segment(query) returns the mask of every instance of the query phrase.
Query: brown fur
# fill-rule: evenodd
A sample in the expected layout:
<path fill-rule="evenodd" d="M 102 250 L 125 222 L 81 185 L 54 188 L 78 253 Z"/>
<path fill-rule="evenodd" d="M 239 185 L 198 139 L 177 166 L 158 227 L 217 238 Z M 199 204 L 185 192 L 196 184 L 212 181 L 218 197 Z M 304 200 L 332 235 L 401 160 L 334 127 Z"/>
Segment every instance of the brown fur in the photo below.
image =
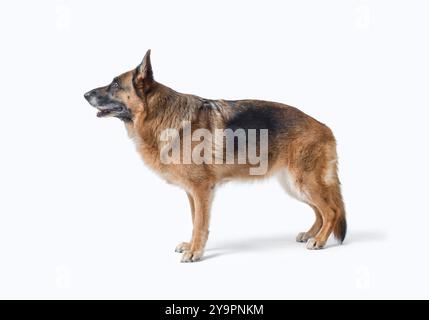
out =
<path fill-rule="evenodd" d="M 182 262 L 196 261 L 202 257 L 209 231 L 210 208 L 215 187 L 231 179 L 253 179 L 264 178 L 279 174 L 283 183 L 291 195 L 308 204 L 315 211 L 316 221 L 309 231 L 298 234 L 297 241 L 306 241 L 309 249 L 323 248 L 331 232 L 342 242 L 346 231 L 345 213 L 337 171 L 336 142 L 330 129 L 326 126 L 295 108 L 280 103 L 252 100 L 230 101 L 214 100 L 215 108 L 207 104 L 207 100 L 191 95 L 179 93 L 154 81 L 149 50 L 141 65 L 135 70 L 122 74 L 119 78 L 122 89 L 114 93 L 113 98 L 125 104 L 132 115 L 132 121 L 124 122 L 130 137 L 135 141 L 138 151 L 147 165 L 170 183 L 180 186 L 187 192 L 192 213 L 193 231 L 190 242 L 178 244 L 177 251 L 184 252 Z M 193 131 L 199 128 L 205 128 L 210 130 L 227 128 L 227 124 L 240 126 L 244 121 L 271 126 L 274 134 L 269 136 L 268 171 L 264 176 L 249 176 L 249 164 L 238 165 L 218 164 L 163 164 L 160 160 L 160 149 L 162 145 L 160 138 L 161 131 L 168 128 L 176 128 L 182 133 L 182 124 L 184 120 L 191 121 Z"/>

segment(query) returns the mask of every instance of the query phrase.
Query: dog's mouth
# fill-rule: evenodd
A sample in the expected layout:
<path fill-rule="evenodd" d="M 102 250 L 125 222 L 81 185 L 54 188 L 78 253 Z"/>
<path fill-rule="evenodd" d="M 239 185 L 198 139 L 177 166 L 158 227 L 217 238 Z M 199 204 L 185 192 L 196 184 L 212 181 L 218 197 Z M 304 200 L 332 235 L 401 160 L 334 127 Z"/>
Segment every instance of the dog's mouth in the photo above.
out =
<path fill-rule="evenodd" d="M 116 117 L 126 122 L 132 121 L 133 116 L 132 115 L 131 111 L 124 105 L 120 103 L 116 103 L 111 105 L 103 106 L 96 106 L 94 107 L 98 109 L 97 116 L 97 117 L 101 118 L 108 117 Z"/>
<path fill-rule="evenodd" d="M 99 110 L 97 113 L 97 117 L 101 117 L 114 116 L 119 114 L 124 111 L 124 108 L 121 106 L 114 106 L 112 107 L 95 107 Z"/>

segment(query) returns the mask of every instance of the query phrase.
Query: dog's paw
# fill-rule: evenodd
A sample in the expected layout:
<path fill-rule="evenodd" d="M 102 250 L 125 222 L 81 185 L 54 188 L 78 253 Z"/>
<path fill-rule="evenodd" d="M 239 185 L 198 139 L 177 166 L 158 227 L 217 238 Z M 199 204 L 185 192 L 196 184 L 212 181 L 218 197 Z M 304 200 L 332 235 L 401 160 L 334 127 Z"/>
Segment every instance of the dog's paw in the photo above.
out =
<path fill-rule="evenodd" d="M 297 235 L 296 240 L 298 242 L 308 242 L 306 241 L 312 237 L 306 233 L 308 232 L 301 232 Z"/>
<path fill-rule="evenodd" d="M 203 255 L 203 251 L 194 251 L 190 250 L 184 252 L 182 257 L 181 262 L 185 263 L 190 262 L 195 262 L 201 259 Z"/>
<path fill-rule="evenodd" d="M 323 241 L 321 241 L 316 238 L 309 238 L 306 244 L 306 248 L 310 250 L 316 250 L 321 249 L 325 246 L 325 242 Z"/>
<path fill-rule="evenodd" d="M 182 253 L 189 250 L 190 248 L 190 243 L 186 242 L 182 242 L 176 246 L 175 251 L 175 252 L 180 253 Z"/>

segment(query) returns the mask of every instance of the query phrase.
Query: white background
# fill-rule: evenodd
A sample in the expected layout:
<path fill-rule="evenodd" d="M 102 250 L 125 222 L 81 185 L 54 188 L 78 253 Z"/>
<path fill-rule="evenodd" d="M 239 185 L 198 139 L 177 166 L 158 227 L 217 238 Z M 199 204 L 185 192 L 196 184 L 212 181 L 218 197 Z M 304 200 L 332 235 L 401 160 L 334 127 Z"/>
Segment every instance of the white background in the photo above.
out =
<path fill-rule="evenodd" d="M 416 298 L 429 298 L 428 215 L 427 195 L 429 68 L 427 3 L 422 1 L 210 1 L 33 1 L 2 1 L 0 11 L 1 54 L 0 173 L 0 298 Z M 341 177 L 350 230 L 343 246 L 337 246 L 333 241 L 325 251 L 310 251 L 294 240 L 297 233 L 306 230 L 314 220 L 311 208 L 288 197 L 275 181 L 247 185 L 231 184 L 219 189 L 214 203 L 210 236 L 204 261 L 193 264 L 182 264 L 174 248 L 178 242 L 188 240 L 191 232 L 190 216 L 186 194 L 181 190 L 166 184 L 144 166 L 118 119 L 97 119 L 94 111 L 83 98 L 83 93 L 95 87 L 109 83 L 114 76 L 135 67 L 150 47 L 156 80 L 181 91 L 209 98 L 255 98 L 282 102 L 296 106 L 331 127 L 337 137 Z"/>

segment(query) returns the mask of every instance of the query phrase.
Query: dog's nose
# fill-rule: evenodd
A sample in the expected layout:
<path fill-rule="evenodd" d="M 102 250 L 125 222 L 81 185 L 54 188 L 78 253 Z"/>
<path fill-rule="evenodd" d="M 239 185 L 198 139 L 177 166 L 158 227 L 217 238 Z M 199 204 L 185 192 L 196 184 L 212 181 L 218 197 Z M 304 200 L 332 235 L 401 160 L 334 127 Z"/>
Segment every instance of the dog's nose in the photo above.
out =
<path fill-rule="evenodd" d="M 93 91 L 90 91 L 84 94 L 84 98 L 89 101 L 90 96 L 91 98 L 92 92 Z"/>

